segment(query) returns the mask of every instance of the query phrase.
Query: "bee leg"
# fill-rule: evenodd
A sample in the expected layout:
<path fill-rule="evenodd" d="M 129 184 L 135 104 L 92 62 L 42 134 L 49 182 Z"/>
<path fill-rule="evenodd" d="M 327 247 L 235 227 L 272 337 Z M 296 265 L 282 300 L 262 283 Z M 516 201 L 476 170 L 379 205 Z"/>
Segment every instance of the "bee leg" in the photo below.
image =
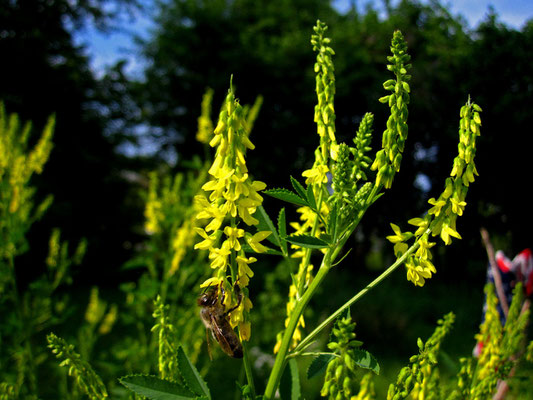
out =
<path fill-rule="evenodd" d="M 239 307 L 241 303 L 242 299 L 242 294 L 239 289 L 238 298 L 238 300 L 237 305 L 236 305 L 230 309 L 224 314 L 227 315 Z"/>

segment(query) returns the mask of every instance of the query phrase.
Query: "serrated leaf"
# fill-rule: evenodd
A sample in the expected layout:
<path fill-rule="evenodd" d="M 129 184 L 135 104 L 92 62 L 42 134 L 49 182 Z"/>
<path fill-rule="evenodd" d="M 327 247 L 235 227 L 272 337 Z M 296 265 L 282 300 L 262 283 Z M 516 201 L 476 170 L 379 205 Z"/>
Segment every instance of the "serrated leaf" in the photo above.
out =
<path fill-rule="evenodd" d="M 329 353 L 327 354 L 321 354 L 314 358 L 310 364 L 307 370 L 307 379 L 311 379 L 316 376 L 323 373 L 326 369 L 329 362 L 335 357 L 335 353 Z"/>
<path fill-rule="evenodd" d="M 367 351 L 362 349 L 354 349 L 353 351 L 354 357 L 354 361 L 358 366 L 362 368 L 371 370 L 375 373 L 379 375 L 380 369 L 379 363 L 377 361 L 374 356 Z"/>
<path fill-rule="evenodd" d="M 119 379 L 120 383 L 136 394 L 152 400 L 176 400 L 195 399 L 198 397 L 187 389 L 177 383 L 161 379 L 155 376 L 147 375 L 129 375 Z"/>
<path fill-rule="evenodd" d="M 295 193 L 291 191 L 286 189 L 279 188 L 277 189 L 272 189 L 266 190 L 261 193 L 263 193 L 280 200 L 294 204 L 300 206 L 306 206 L 308 205 L 307 201 L 299 196 Z"/>
<path fill-rule="evenodd" d="M 297 194 L 303 199 L 307 199 L 307 195 L 306 190 L 301 183 L 291 176 L 290 177 L 291 183 Z"/>
<path fill-rule="evenodd" d="M 266 212 L 263 206 L 259 206 L 253 216 L 259 221 L 259 223 L 256 228 L 260 231 L 269 231 L 273 233 L 266 238 L 266 239 L 276 246 L 281 247 L 281 241 L 277 231 L 271 219 Z"/>
<path fill-rule="evenodd" d="M 310 207 L 311 208 L 318 211 L 317 208 L 317 204 L 312 185 L 308 185 L 307 188 L 306 193 L 306 197 Z"/>
<path fill-rule="evenodd" d="M 209 399 L 211 399 L 210 391 L 205 382 L 201 376 L 196 368 L 189 359 L 181 346 L 179 345 L 177 355 L 179 371 L 187 386 L 194 393 L 199 396 L 204 396 Z"/>
<path fill-rule="evenodd" d="M 278 228 L 279 236 L 282 238 L 286 237 L 287 235 L 286 219 L 285 208 L 282 208 L 279 213 L 278 218 Z M 288 254 L 287 244 L 286 240 L 280 240 L 281 244 L 281 249 L 284 254 Z"/>
<path fill-rule="evenodd" d="M 288 363 L 288 368 L 286 368 L 282 376 L 279 389 L 280 389 L 280 395 L 281 399 L 286 400 L 299 400 L 301 396 L 300 381 L 299 376 L 298 365 L 295 359 L 291 358 Z"/>
<path fill-rule="evenodd" d="M 317 249 L 325 248 L 329 247 L 329 243 L 323 240 L 313 236 L 301 234 L 302 235 L 291 235 L 284 238 L 289 242 L 304 248 Z"/>

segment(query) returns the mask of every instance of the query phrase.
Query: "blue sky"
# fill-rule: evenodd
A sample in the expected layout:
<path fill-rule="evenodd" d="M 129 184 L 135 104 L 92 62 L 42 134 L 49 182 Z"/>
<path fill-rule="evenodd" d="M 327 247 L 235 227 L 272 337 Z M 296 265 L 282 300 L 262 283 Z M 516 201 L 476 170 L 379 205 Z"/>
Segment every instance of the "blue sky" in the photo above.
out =
<path fill-rule="evenodd" d="M 98 32 L 90 28 L 76 34 L 75 40 L 79 44 L 85 44 L 91 60 L 91 66 L 97 73 L 102 71 L 106 66 L 111 65 L 120 58 L 125 58 L 129 61 L 127 71 L 133 74 L 140 70 L 139 57 L 136 56 L 135 49 L 132 39 L 133 34 L 146 36 L 151 26 L 149 11 L 137 14 L 134 22 L 126 18 L 122 21 L 120 31 L 107 35 Z M 454 15 L 461 14 L 466 18 L 470 27 L 475 27 L 485 16 L 489 6 L 493 6 L 502 22 L 515 29 L 520 29 L 526 20 L 533 18 L 533 0 L 466 0 L 448 1 L 444 0 L 443 3 L 450 6 L 450 10 Z M 350 4 L 350 0 L 335 0 L 334 2 L 340 10 L 345 10 Z M 374 3 L 377 9 L 382 6 L 382 0 L 358 0 L 357 4 L 361 6 L 369 2 Z M 151 0 L 144 0 L 144 4 L 150 4 Z"/>

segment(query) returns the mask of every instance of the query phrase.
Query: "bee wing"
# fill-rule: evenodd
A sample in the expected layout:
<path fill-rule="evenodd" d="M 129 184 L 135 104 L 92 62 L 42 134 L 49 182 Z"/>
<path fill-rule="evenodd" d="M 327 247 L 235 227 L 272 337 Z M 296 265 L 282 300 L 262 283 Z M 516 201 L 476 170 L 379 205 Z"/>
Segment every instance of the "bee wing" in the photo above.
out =
<path fill-rule="evenodd" d="M 212 332 L 215 338 L 225 353 L 232 357 L 234 356 L 234 352 L 230 344 L 226 338 L 223 331 L 220 326 L 220 324 L 217 320 L 215 316 L 210 315 Z"/>

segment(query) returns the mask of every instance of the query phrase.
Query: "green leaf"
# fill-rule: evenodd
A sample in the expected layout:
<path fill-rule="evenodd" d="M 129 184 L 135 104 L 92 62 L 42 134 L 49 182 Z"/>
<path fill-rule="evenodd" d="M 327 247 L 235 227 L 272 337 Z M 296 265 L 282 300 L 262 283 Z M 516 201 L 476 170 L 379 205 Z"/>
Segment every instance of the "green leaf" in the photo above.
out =
<path fill-rule="evenodd" d="M 282 238 L 286 237 L 287 235 L 286 219 L 285 208 L 282 208 L 279 213 L 278 218 L 278 228 L 279 236 Z M 280 240 L 281 242 L 281 247 L 283 254 L 284 254 L 288 255 L 288 251 L 287 244 L 286 240 Z"/>
<path fill-rule="evenodd" d="M 282 376 L 280 384 L 280 396 L 282 400 L 299 400 L 301 396 L 300 383 L 299 375 L 298 366 L 296 359 L 291 358 L 288 363 L 288 368 L 286 368 Z"/>
<path fill-rule="evenodd" d="M 314 358 L 307 370 L 307 379 L 311 379 L 316 376 L 323 373 L 326 369 L 329 362 L 335 357 L 335 353 L 329 353 L 325 354 L 321 354 Z"/>
<path fill-rule="evenodd" d="M 310 208 L 315 209 L 313 210 L 320 211 L 318 210 L 317 209 L 317 204 L 312 185 L 308 185 L 307 188 L 306 193 L 306 197 L 308 201 Z"/>
<path fill-rule="evenodd" d="M 211 399 L 210 391 L 205 382 L 195 367 L 185 353 L 181 345 L 180 347 L 179 345 L 177 354 L 179 370 L 181 375 L 189 389 L 196 394 L 207 398 Z"/>
<path fill-rule="evenodd" d="M 313 236 L 301 234 L 302 235 L 291 235 L 284 238 L 289 242 L 298 246 L 306 248 L 317 249 L 325 248 L 329 247 L 329 243 L 321 239 L 317 238 Z"/>
<path fill-rule="evenodd" d="M 291 183 L 297 194 L 303 199 L 307 199 L 307 195 L 306 190 L 296 179 L 291 176 L 290 177 Z"/>
<path fill-rule="evenodd" d="M 276 189 L 272 189 L 266 190 L 262 192 L 270 196 L 281 200 L 287 202 L 300 206 L 308 206 L 307 201 L 299 196 L 295 193 L 286 189 L 278 188 Z"/>
<path fill-rule="evenodd" d="M 147 375 L 128 375 L 119 379 L 120 383 L 136 394 L 152 400 L 171 400 L 196 399 L 198 397 L 187 389 L 177 383 L 161 379 L 155 376 Z"/>
<path fill-rule="evenodd" d="M 380 369 L 379 363 L 377 361 L 374 356 L 367 351 L 362 349 L 354 349 L 353 352 L 354 356 L 354 360 L 357 365 L 362 368 L 371 370 L 375 373 L 379 375 Z"/>
<path fill-rule="evenodd" d="M 266 238 L 271 242 L 271 243 L 281 248 L 281 241 L 277 231 L 271 219 L 266 212 L 263 206 L 259 206 L 253 216 L 259 221 L 257 228 L 260 231 L 269 231 L 273 233 Z"/>

